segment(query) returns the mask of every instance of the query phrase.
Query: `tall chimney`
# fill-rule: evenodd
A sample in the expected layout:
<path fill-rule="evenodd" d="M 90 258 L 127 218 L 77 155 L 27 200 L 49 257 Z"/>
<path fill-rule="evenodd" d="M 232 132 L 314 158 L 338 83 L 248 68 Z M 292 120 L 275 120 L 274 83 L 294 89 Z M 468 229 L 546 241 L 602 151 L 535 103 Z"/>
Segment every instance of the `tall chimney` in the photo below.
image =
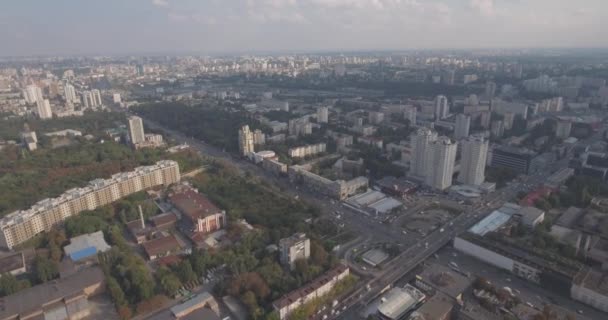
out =
<path fill-rule="evenodd" d="M 145 229 L 145 222 L 143 214 L 143 211 L 141 205 L 138 205 L 138 207 L 141 223 L 141 228 L 144 229 Z"/>

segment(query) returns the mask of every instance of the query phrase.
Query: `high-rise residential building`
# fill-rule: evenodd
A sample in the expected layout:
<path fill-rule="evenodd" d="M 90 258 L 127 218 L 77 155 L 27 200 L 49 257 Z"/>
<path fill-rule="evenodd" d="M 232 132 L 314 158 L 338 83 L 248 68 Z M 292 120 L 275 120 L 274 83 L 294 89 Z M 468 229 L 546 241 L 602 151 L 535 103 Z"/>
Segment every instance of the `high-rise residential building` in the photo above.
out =
<path fill-rule="evenodd" d="M 142 118 L 135 116 L 131 116 L 128 120 L 129 130 L 129 134 L 131 142 L 134 145 L 141 143 L 145 141 L 145 136 L 143 122 Z"/>
<path fill-rule="evenodd" d="M 461 142 L 462 150 L 462 157 L 460 165 L 460 172 L 457 180 L 461 183 L 469 185 L 479 185 L 483 183 L 485 179 L 485 169 L 489 145 L 487 140 L 481 135 L 472 135 Z"/>
<path fill-rule="evenodd" d="M 437 133 L 427 128 L 420 128 L 415 135 L 412 136 L 411 141 L 411 145 L 412 151 L 410 165 L 410 175 L 417 177 L 424 177 L 427 172 L 427 167 L 426 156 L 428 145 L 433 141 L 437 140 Z"/>
<path fill-rule="evenodd" d="M 457 143 L 453 142 L 447 137 L 442 136 L 436 140 L 429 143 L 426 153 L 426 157 L 427 172 L 425 178 L 425 184 L 430 187 L 440 190 L 444 190 L 452 185 L 452 178 L 454 171 L 454 165 L 457 149 Z"/>
<path fill-rule="evenodd" d="M 28 104 L 32 104 L 43 101 L 44 100 L 41 88 L 35 85 L 28 85 L 23 92 L 24 98 Z"/>
<path fill-rule="evenodd" d="M 16 211 L 7 215 L 0 219 L 0 246 L 9 249 L 30 239 L 44 231 L 49 231 L 54 227 L 60 224 L 66 219 L 86 210 L 92 210 L 111 203 L 125 196 L 160 185 L 168 186 L 180 181 L 179 166 L 177 162 L 169 160 L 158 161 L 155 165 L 135 168 L 134 171 L 114 174 L 108 179 L 97 179 L 90 181 L 88 185 L 82 188 L 71 189 L 56 198 L 41 200 L 28 209 Z"/>
<path fill-rule="evenodd" d="M 241 155 L 245 156 L 249 156 L 253 153 L 255 152 L 254 145 L 254 135 L 253 133 L 249 128 L 247 124 L 240 129 L 238 133 L 239 145 L 239 149 L 241 153 Z"/>
<path fill-rule="evenodd" d="M 310 255 L 310 241 L 306 234 L 302 233 L 296 233 L 290 237 L 279 240 L 279 245 L 280 261 L 284 266 L 288 266 L 292 271 L 295 267 L 295 262 L 300 259 L 307 259 Z"/>
<path fill-rule="evenodd" d="M 455 70 L 451 69 L 452 70 L 446 70 L 443 74 L 441 78 L 442 82 L 447 85 L 454 85 L 455 81 Z"/>
<path fill-rule="evenodd" d="M 64 86 L 64 93 L 66 102 L 70 102 L 72 103 L 76 101 L 78 99 L 77 98 L 74 86 L 68 83 Z"/>
<path fill-rule="evenodd" d="M 557 123 L 555 136 L 558 138 L 565 139 L 569 137 L 571 132 L 572 124 L 572 122 L 567 120 L 563 120 L 559 119 Z"/>
<path fill-rule="evenodd" d="M 328 107 L 319 107 L 317 110 L 317 122 L 320 123 L 328 123 Z"/>
<path fill-rule="evenodd" d="M 91 91 L 83 91 L 82 94 L 82 101 L 84 108 L 89 108 L 94 107 L 94 100 Z"/>
<path fill-rule="evenodd" d="M 93 89 L 95 90 L 91 90 L 91 93 L 94 107 L 102 106 L 103 105 L 100 92 L 98 89 Z"/>
<path fill-rule="evenodd" d="M 458 140 L 468 137 L 469 133 L 471 120 L 470 116 L 462 114 L 458 114 L 456 117 L 455 129 L 454 134 L 455 139 Z"/>
<path fill-rule="evenodd" d="M 113 96 L 113 103 L 116 104 L 121 104 L 122 100 L 121 99 L 121 95 L 118 93 L 114 93 Z"/>
<path fill-rule="evenodd" d="M 266 140 L 266 136 L 261 130 L 257 129 L 256 129 L 253 134 L 254 145 L 264 145 Z"/>
<path fill-rule="evenodd" d="M 415 125 L 416 124 L 417 114 L 417 110 L 415 106 L 411 105 L 407 105 L 404 110 L 404 119 L 409 120 L 409 121 L 411 125 Z"/>
<path fill-rule="evenodd" d="M 495 95 L 496 91 L 496 83 L 492 81 L 488 81 L 486 82 L 485 93 L 485 98 L 489 100 L 493 99 Z"/>
<path fill-rule="evenodd" d="M 448 116 L 449 112 L 449 106 L 447 97 L 443 95 L 438 95 L 435 99 L 435 115 L 436 119 L 444 119 Z"/>
<path fill-rule="evenodd" d="M 42 119 L 51 119 L 52 117 L 52 112 L 49 100 L 48 99 L 44 99 L 42 100 L 37 102 L 37 112 L 41 120 Z"/>

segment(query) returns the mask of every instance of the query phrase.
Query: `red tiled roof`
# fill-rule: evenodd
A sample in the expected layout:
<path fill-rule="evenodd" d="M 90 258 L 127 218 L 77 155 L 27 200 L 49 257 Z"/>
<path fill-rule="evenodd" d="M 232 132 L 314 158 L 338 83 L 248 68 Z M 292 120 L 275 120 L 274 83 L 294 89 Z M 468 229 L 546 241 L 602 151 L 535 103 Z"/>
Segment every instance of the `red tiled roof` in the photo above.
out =
<path fill-rule="evenodd" d="M 199 218 L 201 218 L 221 212 L 221 210 L 214 205 L 208 198 L 192 189 L 187 189 L 187 190 L 170 195 L 169 200 L 173 205 L 185 215 L 189 216 L 191 220 L 195 221 Z"/>

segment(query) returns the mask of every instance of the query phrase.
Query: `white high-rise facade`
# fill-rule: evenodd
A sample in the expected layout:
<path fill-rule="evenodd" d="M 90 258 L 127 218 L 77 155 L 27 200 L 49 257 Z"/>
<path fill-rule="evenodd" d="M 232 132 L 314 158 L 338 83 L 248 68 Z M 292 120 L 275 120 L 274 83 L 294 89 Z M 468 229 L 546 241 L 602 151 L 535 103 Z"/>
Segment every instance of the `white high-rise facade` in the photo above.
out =
<path fill-rule="evenodd" d="M 415 106 L 409 105 L 405 107 L 404 114 L 404 119 L 409 120 L 409 121 L 411 125 L 415 125 L 416 124 L 417 116 L 417 110 Z"/>
<path fill-rule="evenodd" d="M 64 86 L 64 90 L 65 98 L 66 102 L 74 102 L 78 99 L 77 98 L 74 86 L 71 85 L 71 84 L 67 84 Z"/>
<path fill-rule="evenodd" d="M 437 133 L 427 128 L 422 128 L 417 131 L 416 135 L 413 135 L 411 139 L 411 145 L 412 151 L 410 165 L 410 175 L 418 177 L 423 177 L 427 174 L 427 169 L 426 154 L 429 143 L 437 139 Z"/>
<path fill-rule="evenodd" d="M 91 89 L 91 93 L 94 107 L 101 106 L 102 106 L 103 103 L 102 102 L 100 91 L 96 89 L 92 90 Z"/>
<path fill-rule="evenodd" d="M 468 137 L 469 133 L 471 120 L 470 116 L 462 114 L 458 114 L 456 117 L 455 129 L 454 134 L 455 139 L 458 140 Z"/>
<path fill-rule="evenodd" d="M 89 91 L 83 91 L 82 94 L 82 102 L 85 108 L 89 108 L 94 106 L 94 103 L 92 93 Z"/>
<path fill-rule="evenodd" d="M 49 100 L 48 99 L 44 99 L 42 100 L 37 102 L 37 111 L 40 118 L 41 119 L 51 119 L 52 117 L 52 112 Z"/>
<path fill-rule="evenodd" d="M 462 157 L 460 167 L 460 172 L 457 180 L 461 183 L 469 185 L 479 185 L 483 183 L 485 179 L 485 169 L 489 143 L 482 135 L 472 135 L 461 142 L 462 148 Z"/>
<path fill-rule="evenodd" d="M 41 102 L 44 100 L 41 88 L 35 85 L 28 85 L 23 92 L 24 98 L 28 104 L 31 104 Z"/>
<path fill-rule="evenodd" d="M 249 128 L 247 124 L 240 129 L 238 133 L 239 143 L 239 149 L 242 155 L 245 156 L 249 156 L 253 153 L 255 152 L 254 145 L 254 135 L 253 133 Z"/>
<path fill-rule="evenodd" d="M 328 107 L 319 107 L 317 110 L 317 122 L 320 123 L 328 123 Z"/>
<path fill-rule="evenodd" d="M 143 122 L 141 118 L 136 116 L 131 116 L 128 120 L 129 127 L 129 131 L 131 142 L 134 145 L 145 141 L 145 138 Z"/>
<path fill-rule="evenodd" d="M 447 97 L 443 95 L 440 95 L 435 98 L 435 113 L 436 119 L 444 119 L 448 116 L 449 112 L 449 106 Z"/>
<path fill-rule="evenodd" d="M 457 149 L 457 143 L 453 142 L 447 137 L 442 136 L 436 140 L 429 143 L 426 154 L 427 173 L 425 177 L 425 184 L 430 187 L 440 190 L 444 190 L 452 185 L 452 178 L 454 171 L 454 165 Z"/>

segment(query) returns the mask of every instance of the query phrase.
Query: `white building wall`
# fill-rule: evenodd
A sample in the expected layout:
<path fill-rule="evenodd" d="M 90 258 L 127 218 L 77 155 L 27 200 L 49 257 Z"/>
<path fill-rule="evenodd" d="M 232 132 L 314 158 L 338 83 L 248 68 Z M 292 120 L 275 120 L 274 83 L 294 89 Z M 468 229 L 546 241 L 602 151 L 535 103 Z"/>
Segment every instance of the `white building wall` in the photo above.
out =
<path fill-rule="evenodd" d="M 507 270 L 511 272 L 513 271 L 514 261 L 510 258 L 501 255 L 482 247 L 472 243 L 457 236 L 454 240 L 454 248 L 466 254 L 474 257 L 482 261 L 492 265 L 499 268 Z"/>

